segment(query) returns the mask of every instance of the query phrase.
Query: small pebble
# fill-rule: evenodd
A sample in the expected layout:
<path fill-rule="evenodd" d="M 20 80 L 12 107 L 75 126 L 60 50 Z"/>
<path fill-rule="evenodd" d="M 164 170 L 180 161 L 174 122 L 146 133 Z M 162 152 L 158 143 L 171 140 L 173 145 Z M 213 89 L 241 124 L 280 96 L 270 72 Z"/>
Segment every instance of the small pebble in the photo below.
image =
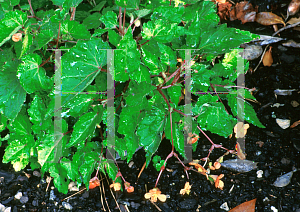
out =
<path fill-rule="evenodd" d="M 33 200 L 32 203 L 33 206 L 38 206 L 38 200 Z"/>
<path fill-rule="evenodd" d="M 63 207 L 68 210 L 72 210 L 73 209 L 72 205 L 68 204 L 70 203 L 62 202 Z"/>
<path fill-rule="evenodd" d="M 14 197 L 19 200 L 20 200 L 22 196 L 22 192 L 18 192 Z"/>
<path fill-rule="evenodd" d="M 257 174 L 257 178 L 262 178 L 263 172 L 262 170 L 259 170 L 255 173 Z"/>
<path fill-rule="evenodd" d="M 33 171 L 33 175 L 37 177 L 41 177 L 41 176 L 40 172 L 37 171 Z"/>
<path fill-rule="evenodd" d="M 220 207 L 220 209 L 227 211 L 229 211 L 229 208 L 227 202 L 223 203 Z"/>
<path fill-rule="evenodd" d="M 54 194 L 54 191 L 52 189 L 50 192 L 50 196 L 49 200 L 50 200 L 54 201 L 56 197 Z"/>
<path fill-rule="evenodd" d="M 89 191 L 85 191 L 82 195 L 83 198 L 88 198 L 89 196 Z"/>
<path fill-rule="evenodd" d="M 273 206 L 271 206 L 271 210 L 274 212 L 278 212 L 278 210 Z"/>
<path fill-rule="evenodd" d="M 27 196 L 23 196 L 20 198 L 20 202 L 23 204 L 27 203 L 28 201 L 28 197 Z"/>

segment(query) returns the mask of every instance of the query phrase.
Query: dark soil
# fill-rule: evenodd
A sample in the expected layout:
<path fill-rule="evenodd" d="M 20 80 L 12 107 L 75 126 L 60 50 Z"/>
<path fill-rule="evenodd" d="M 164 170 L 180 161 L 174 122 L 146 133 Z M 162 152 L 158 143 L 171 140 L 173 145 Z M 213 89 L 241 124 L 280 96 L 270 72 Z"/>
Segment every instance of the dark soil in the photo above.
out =
<path fill-rule="evenodd" d="M 247 160 L 258 162 L 258 168 L 247 173 L 237 173 L 222 168 L 211 173 L 218 175 L 222 173 L 226 176 L 222 179 L 225 185 L 223 190 L 217 189 L 207 180 L 205 176 L 192 171 L 188 171 L 192 187 L 190 195 L 181 196 L 179 192 L 187 180 L 183 167 L 173 157 L 168 161 L 167 168 L 162 174 L 158 186 L 163 194 L 170 195 L 165 203 L 157 202 L 157 206 L 163 211 L 225 211 L 219 208 L 225 201 L 230 209 L 244 202 L 257 198 L 256 205 L 256 211 L 273 211 L 270 207 L 274 207 L 279 211 L 300 211 L 300 172 L 295 172 L 290 183 L 281 189 L 272 185 L 278 176 L 290 172 L 294 167 L 300 169 L 300 125 L 294 128 L 281 129 L 276 122 L 276 118 L 289 119 L 291 124 L 300 119 L 300 106 L 292 106 L 291 102 L 296 101 L 300 104 L 300 49 L 284 47 L 280 43 L 272 44 L 272 54 L 274 61 L 271 67 L 260 66 L 254 73 L 247 73 L 245 83 L 248 88 L 256 88 L 254 95 L 259 103 L 252 103 L 260 120 L 266 128 L 261 129 L 251 125 L 246 136 L 246 146 Z M 16 173 L 10 164 L 1 164 L 0 176 L 5 178 L 0 178 L 0 202 L 7 207 L 11 207 L 11 211 L 68 211 L 62 204 L 61 200 L 76 192 L 70 192 L 66 195 L 61 194 L 53 186 L 52 181 L 46 193 L 47 182 L 43 179 L 32 175 L 32 171 L 24 170 L 32 176 L 28 179 L 23 172 Z M 134 156 L 133 160 L 134 164 L 130 167 L 125 163 L 118 163 L 125 179 L 135 187 L 135 192 L 131 195 L 124 193 L 114 193 L 122 211 L 126 211 L 126 204 L 130 212 L 139 211 L 157 211 L 156 207 L 144 198 L 144 194 L 155 185 L 158 174 L 151 163 L 143 172 L 137 183 L 137 177 L 145 160 L 143 149 L 139 150 Z M 98 188 L 74 196 L 65 201 L 71 205 L 74 211 L 99 211 L 108 210 L 107 203 L 111 211 L 119 211 L 105 180 L 105 197 L 107 204 L 102 205 L 100 192 Z M 271 35 L 275 32 L 271 26 L 264 26 L 254 23 L 248 23 L 242 26 L 240 21 L 228 22 L 229 26 L 251 31 L 258 34 Z M 276 14 L 286 14 L 287 5 L 282 5 L 283 1 L 256 1 L 256 4 L 266 11 L 270 8 L 276 8 Z M 207 156 L 211 143 L 201 134 L 196 151 L 193 155 L 193 159 L 199 159 Z M 215 143 L 220 144 L 229 149 L 234 149 L 236 138 L 226 139 L 207 132 L 207 134 Z M 172 149 L 169 141 L 164 140 L 159 149 L 158 154 L 164 159 Z M 291 39 L 299 43 L 300 35 L 297 31 L 290 29 L 281 33 L 281 37 Z M 288 95 L 274 95 L 274 89 L 299 89 Z M 219 149 L 214 149 L 210 157 L 213 162 L 225 152 Z M 257 178 L 256 170 L 263 170 L 263 178 Z M 19 200 L 13 197 L 20 191 L 23 197 Z M 251 61 L 250 66 L 254 68 L 260 60 Z M 55 195 L 54 200 L 49 200 L 51 189 Z M 262 147 L 255 143 L 259 140 L 264 143 Z M 273 106 L 276 102 L 282 104 L 278 108 Z M 232 159 L 231 154 L 224 159 Z M 2 147 L 0 158 L 3 154 Z"/>

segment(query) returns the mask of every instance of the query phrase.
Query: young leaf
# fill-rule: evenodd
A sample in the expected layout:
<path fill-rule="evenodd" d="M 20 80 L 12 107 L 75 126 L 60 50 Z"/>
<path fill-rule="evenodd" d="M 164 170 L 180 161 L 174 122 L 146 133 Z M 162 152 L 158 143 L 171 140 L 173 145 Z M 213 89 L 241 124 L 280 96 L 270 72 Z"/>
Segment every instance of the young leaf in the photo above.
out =
<path fill-rule="evenodd" d="M 163 112 L 157 108 L 153 107 L 150 112 L 147 112 L 145 117 L 144 118 L 140 123 L 137 130 L 137 135 L 139 136 L 140 140 L 139 142 L 141 146 L 143 146 L 147 153 L 146 154 L 146 162 L 147 166 L 148 166 L 152 156 L 155 153 L 159 146 L 161 141 L 162 135 L 162 133 L 165 127 L 165 116 Z"/>
<path fill-rule="evenodd" d="M 0 32 L 1 30 L 0 37 L 0 47 L 7 41 L 10 39 L 13 34 L 14 34 L 23 26 L 27 19 L 27 14 L 21 11 L 10 11 L 6 13 L 4 18 L 1 20 L 0 25 Z"/>
<path fill-rule="evenodd" d="M 78 121 L 74 126 L 74 128 L 71 139 L 70 140 L 66 147 L 68 148 L 77 144 L 81 142 L 83 142 L 92 134 L 95 129 L 96 125 L 100 123 L 102 115 L 95 112 L 89 112 L 80 117 Z"/>
<path fill-rule="evenodd" d="M 61 26 L 61 30 L 62 34 L 67 34 L 71 35 L 74 39 L 89 39 L 91 36 L 89 32 L 85 27 L 84 25 L 77 23 L 79 22 L 68 20 L 68 19 L 64 21 Z"/>
<path fill-rule="evenodd" d="M 42 60 L 40 56 L 36 54 L 30 54 L 23 57 L 22 58 L 22 63 L 19 65 L 18 70 L 18 75 L 20 79 L 20 81 L 24 89 L 29 93 L 33 93 L 37 91 L 46 90 L 50 90 L 52 86 L 53 81 L 46 75 L 46 72 L 44 68 L 39 66 L 41 65 Z"/>

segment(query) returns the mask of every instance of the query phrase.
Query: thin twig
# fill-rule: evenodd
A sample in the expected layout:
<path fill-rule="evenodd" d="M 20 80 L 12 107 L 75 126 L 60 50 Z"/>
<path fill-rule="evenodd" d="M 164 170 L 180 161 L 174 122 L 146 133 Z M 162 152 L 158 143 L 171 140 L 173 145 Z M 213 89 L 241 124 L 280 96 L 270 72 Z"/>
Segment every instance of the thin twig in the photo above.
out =
<path fill-rule="evenodd" d="M 31 4 L 31 0 L 28 0 L 28 1 L 30 8 L 30 9 L 32 16 L 35 16 L 34 11 Z"/>
<path fill-rule="evenodd" d="M 105 193 L 104 184 L 102 180 L 102 188 L 104 192 L 103 193 L 106 204 L 108 208 L 109 212 L 111 212 L 107 201 L 106 198 Z M 108 182 L 108 184 L 109 184 L 109 183 Z"/>
<path fill-rule="evenodd" d="M 119 28 L 118 32 L 119 31 L 121 34 L 122 36 L 123 34 L 123 33 L 121 30 L 120 32 L 119 29 L 120 31 L 122 27 L 122 10 L 120 6 L 119 8 Z"/>
<path fill-rule="evenodd" d="M 117 201 L 116 200 L 116 199 L 113 193 L 111 188 L 109 189 L 114 199 L 117 206 L 120 211 L 121 212 L 122 212 Z M 105 177 L 107 181 L 107 182 L 109 186 L 109 182 L 105 174 Z"/>
<path fill-rule="evenodd" d="M 100 194 L 100 198 L 102 206 L 104 211 L 106 211 L 105 207 L 104 206 L 103 198 L 102 193 L 102 187 L 100 186 L 99 185 Z M 103 187 L 103 182 L 102 180 L 103 178 L 101 174 L 101 180 L 102 182 L 101 183 Z M 106 190 L 103 190 L 103 194 L 105 191 Z"/>
<path fill-rule="evenodd" d="M 273 37 L 279 33 L 280 32 L 285 30 L 286 29 L 292 28 L 300 24 L 300 22 L 298 22 L 293 24 L 292 24 L 282 28 L 275 32 L 272 36 Z"/>
<path fill-rule="evenodd" d="M 254 72 L 255 72 L 263 60 L 265 54 L 267 49 L 270 44 L 268 44 L 265 49 L 258 64 L 253 71 Z"/>
<path fill-rule="evenodd" d="M 75 15 L 76 7 L 72 7 L 73 10 L 72 11 L 71 18 L 70 16 L 70 21 L 75 20 Z"/>
<path fill-rule="evenodd" d="M 79 193 L 80 193 L 85 190 L 87 189 L 85 188 L 83 188 L 83 189 L 65 198 L 61 200 L 61 202 L 70 198 L 78 194 Z"/>
<path fill-rule="evenodd" d="M 123 31 L 124 33 L 125 20 L 126 8 L 124 9 L 123 20 Z"/>

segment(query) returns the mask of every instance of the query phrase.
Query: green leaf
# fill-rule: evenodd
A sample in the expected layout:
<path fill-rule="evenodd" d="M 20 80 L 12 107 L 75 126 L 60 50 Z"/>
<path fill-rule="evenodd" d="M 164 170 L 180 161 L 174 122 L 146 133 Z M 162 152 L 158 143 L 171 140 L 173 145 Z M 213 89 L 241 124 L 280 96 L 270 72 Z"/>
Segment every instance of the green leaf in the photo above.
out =
<path fill-rule="evenodd" d="M 62 77 L 61 75 L 62 83 L 62 92 L 82 92 L 86 87 L 92 83 L 95 78 L 99 73 L 102 67 L 106 65 L 107 61 L 107 54 L 105 49 L 110 49 L 107 43 L 97 38 L 93 38 L 88 41 L 78 41 L 76 46 L 72 48 L 69 52 L 65 53 L 62 58 Z M 62 106 L 73 98 L 79 94 L 68 94 L 62 103 Z M 51 113 L 51 111 L 48 112 Z"/>
<path fill-rule="evenodd" d="M 207 91 L 210 86 L 210 78 L 216 74 L 212 71 L 207 69 L 211 66 L 209 66 L 202 64 L 198 64 L 192 67 L 196 70 L 194 71 L 198 73 L 192 73 L 191 84 L 191 88 L 192 92 L 201 92 L 199 91 L 207 92 Z"/>
<path fill-rule="evenodd" d="M 140 65 L 140 53 L 137 48 L 136 42 L 133 38 L 132 31 L 130 27 L 127 32 L 120 42 L 118 48 L 118 49 L 122 49 L 120 51 L 116 51 L 115 54 L 115 80 L 120 81 L 124 81 L 128 80 L 128 73 L 131 77 L 133 76 L 136 78 L 139 74 L 138 70 Z"/>
<path fill-rule="evenodd" d="M 38 138 L 39 144 L 37 148 L 38 152 L 38 161 L 42 168 L 41 169 L 42 173 L 46 172 L 52 166 L 60 161 L 63 156 L 64 152 L 66 149 L 66 144 L 67 140 L 65 135 L 62 133 L 67 131 L 67 124 L 63 118 L 62 120 L 62 131 L 55 134 L 54 133 L 54 129 L 53 129 L 43 136 Z"/>
<path fill-rule="evenodd" d="M 5 153 L 3 157 L 3 161 L 1 162 L 6 163 L 10 162 L 12 163 L 14 168 L 17 172 L 25 168 L 26 166 L 29 162 L 30 155 L 30 151 L 33 146 L 35 142 L 33 137 L 31 134 L 24 136 L 19 135 L 15 134 L 11 134 L 11 136 L 8 142 L 9 146 L 5 148 Z"/>
<path fill-rule="evenodd" d="M 14 121 L 12 121 L 8 127 L 10 131 L 15 133 L 18 135 L 23 136 L 27 136 L 31 135 L 32 131 L 32 124 L 31 124 L 27 115 L 25 111 L 25 108 L 23 108 Z"/>
<path fill-rule="evenodd" d="M 15 61 L 11 62 L 9 62 L 4 65 L 4 67 L 3 71 L 0 71 L 0 109 L 4 114 L 7 118 L 12 120 L 16 118 L 26 98 L 26 92 L 21 85 L 16 75 L 17 71 L 17 68 L 19 63 Z"/>
<path fill-rule="evenodd" d="M 36 47 L 35 50 L 37 49 L 41 49 L 43 47 L 52 40 L 55 35 L 54 31 L 51 29 L 45 29 L 43 30 L 42 30 L 37 34 L 35 40 L 34 38 L 33 43 Z"/>
<path fill-rule="evenodd" d="M 80 182 L 83 181 L 87 188 L 88 189 L 91 176 L 94 171 L 96 166 L 97 166 L 101 151 L 100 145 L 96 142 L 87 142 L 85 146 L 78 151 L 73 157 L 73 162 L 71 163 L 75 164 L 76 162 L 76 165 L 81 176 Z"/>
<path fill-rule="evenodd" d="M 64 54 L 62 58 L 62 90 L 66 92 L 73 91 L 81 92 L 91 83 L 100 71 L 101 68 L 107 64 L 106 49 L 110 49 L 109 45 L 98 38 L 94 38 L 88 41 L 78 41 L 76 46 L 72 48 L 69 52 Z"/>
<path fill-rule="evenodd" d="M 76 7 L 84 0 L 60 0 L 63 1 L 63 7 L 69 9 L 71 7 Z"/>
<path fill-rule="evenodd" d="M 102 115 L 102 113 L 100 114 L 93 112 L 89 112 L 80 117 L 78 121 L 74 126 L 74 130 L 73 130 L 71 138 L 69 142 L 66 147 L 68 148 L 75 145 L 83 142 L 84 143 L 87 138 L 92 134 L 95 129 L 96 125 L 100 123 Z"/>
<path fill-rule="evenodd" d="M 93 13 L 93 14 L 89 16 L 83 20 L 83 24 L 86 28 L 86 29 L 90 30 L 88 29 L 95 29 L 99 27 L 101 23 L 100 18 L 102 15 L 99 13 Z"/>
<path fill-rule="evenodd" d="M 77 117 L 86 112 L 90 107 L 93 102 L 92 99 L 92 95 L 79 95 L 74 98 L 64 106 L 67 108 L 69 108 L 68 113 L 68 115 L 70 115 L 74 117 Z"/>
<path fill-rule="evenodd" d="M 243 99 L 239 97 L 236 97 L 236 95 L 228 94 L 228 105 L 229 105 L 234 116 L 238 116 L 240 119 L 245 120 L 250 123 L 261 128 L 265 128 L 264 124 L 263 126 L 262 124 L 257 117 L 255 111 L 251 105 L 246 101 Z"/>
<path fill-rule="evenodd" d="M 147 9 L 142 9 L 134 11 L 134 14 L 140 18 L 144 17 L 145 16 L 146 16 L 151 13 L 151 10 Z"/>
<path fill-rule="evenodd" d="M 10 39 L 13 34 L 17 33 L 17 32 L 24 24 L 27 19 L 27 14 L 20 11 L 10 11 L 4 15 L 6 16 L 1 20 L 0 25 L 0 32 L 1 30 L 0 37 L 0 47 L 7 41 Z"/>
<path fill-rule="evenodd" d="M 201 33 L 201 39 L 200 44 L 198 47 L 202 53 L 208 53 L 213 54 L 215 55 L 224 53 L 229 52 L 229 50 L 237 47 L 242 43 L 248 42 L 258 37 L 254 35 L 249 32 L 236 29 L 232 28 L 227 28 L 226 24 L 223 24 L 217 27 L 207 29 L 206 31 Z"/>
<path fill-rule="evenodd" d="M 147 110 L 146 115 L 144 118 L 140 123 L 137 130 L 137 135 L 138 135 L 140 139 L 139 144 L 140 142 L 140 146 L 143 146 L 146 152 L 146 166 L 148 166 L 152 156 L 157 150 L 161 142 L 162 134 L 165 127 L 165 116 L 163 112 L 157 108 L 153 107 L 149 113 Z"/>
<path fill-rule="evenodd" d="M 0 132 L 1 132 L 6 128 L 8 119 L 2 114 L 0 114 Z"/>
<path fill-rule="evenodd" d="M 151 81 L 149 69 L 143 65 L 140 65 L 138 70 L 137 70 L 135 74 L 130 75 L 130 77 L 133 81 L 134 80 L 139 83 L 144 82 L 150 83 Z"/>
<path fill-rule="evenodd" d="M 115 27 L 117 24 L 117 16 L 114 12 L 110 11 L 109 11 L 99 19 L 105 24 L 105 29 L 110 29 L 115 28 Z"/>
<path fill-rule="evenodd" d="M 99 11 L 103 8 L 106 3 L 106 1 L 102 1 L 91 10 L 89 12 L 95 11 Z"/>
<path fill-rule="evenodd" d="M 171 23 L 180 23 L 182 19 L 181 16 L 183 15 L 184 11 L 184 7 L 176 7 L 164 6 L 160 6 L 154 10 L 152 15 L 151 16 L 151 20 L 162 19 L 166 20 Z"/>
<path fill-rule="evenodd" d="M 158 43 L 159 49 L 160 49 L 161 57 L 160 55 L 160 60 L 162 63 L 163 64 L 170 66 L 176 66 L 177 62 L 176 52 L 171 49 L 170 47 L 160 43 Z"/>
<path fill-rule="evenodd" d="M 179 99 L 182 94 L 181 93 L 181 88 L 182 90 L 181 84 L 176 84 L 172 86 L 167 89 L 168 94 L 170 97 L 171 101 L 177 105 L 179 103 Z"/>
<path fill-rule="evenodd" d="M 225 108 L 221 102 L 215 102 L 218 98 L 219 97 L 215 96 L 214 97 L 209 94 L 205 94 L 205 95 L 199 97 L 199 98 L 195 106 L 192 110 L 195 115 L 198 115 L 197 121 L 199 124 L 202 130 L 207 130 L 213 133 L 215 133 L 226 138 L 227 137 L 232 133 L 233 128 L 236 123 L 236 119 L 231 116 L 226 112 Z"/>
<path fill-rule="evenodd" d="M 109 42 L 115 46 L 117 47 L 120 42 L 122 38 L 120 35 L 113 30 L 108 30 Z"/>
<path fill-rule="evenodd" d="M 23 57 L 22 58 L 22 63 L 19 65 L 18 70 L 18 75 L 20 79 L 20 81 L 23 87 L 28 93 L 32 93 L 37 91 L 46 90 L 50 90 L 53 84 L 52 80 L 47 76 L 44 68 L 39 66 L 42 61 L 41 57 L 39 55 L 35 54 L 30 54 Z"/>
<path fill-rule="evenodd" d="M 138 8 L 139 4 L 140 1 L 138 0 L 116 0 L 115 3 L 117 6 L 125 8 Z"/>
<path fill-rule="evenodd" d="M 35 133 L 37 134 L 42 133 L 39 131 L 48 129 L 51 125 L 52 123 L 50 119 L 44 120 L 44 119 L 46 112 L 46 107 L 44 103 L 42 98 L 36 95 L 35 95 L 33 100 L 28 111 L 29 117 L 30 115 L 30 121 L 35 124 L 34 125 L 32 128 Z"/>
<path fill-rule="evenodd" d="M 25 36 L 22 43 L 23 43 L 22 48 L 21 55 L 20 53 L 19 59 L 26 53 L 27 53 L 31 46 L 33 42 L 33 35 L 31 35 L 29 31 L 30 31 L 30 27 L 28 27 L 25 31 Z"/>
<path fill-rule="evenodd" d="M 89 32 L 84 25 L 81 24 L 75 21 L 71 21 L 67 19 L 67 20 L 64 21 L 61 26 L 61 30 L 62 34 L 67 34 L 71 35 L 74 39 L 89 39 L 91 36 Z"/>
<path fill-rule="evenodd" d="M 178 123 L 180 119 L 180 115 L 177 113 L 173 113 L 172 116 L 172 129 L 173 141 L 175 149 L 186 159 L 184 145 L 185 147 L 184 140 L 184 136 L 180 129 L 179 128 L 177 123 Z M 167 139 L 169 139 L 171 144 L 172 144 L 171 129 L 170 120 L 170 116 L 168 116 L 165 130 L 165 134 Z"/>
<path fill-rule="evenodd" d="M 54 164 L 54 165 L 50 167 L 49 172 L 50 172 L 50 176 L 54 178 L 54 184 L 58 191 L 63 193 L 66 194 L 68 193 L 68 186 L 70 182 L 68 177 L 67 172 L 62 165 L 63 164 L 57 163 L 59 164 Z"/>
<path fill-rule="evenodd" d="M 185 29 L 182 27 L 177 25 L 177 23 L 169 23 L 165 20 L 157 19 L 158 20 L 153 20 L 148 22 L 143 25 L 142 38 L 148 40 L 153 39 L 159 42 L 163 43 L 170 42 L 175 38 L 177 38 L 187 33 Z"/>

